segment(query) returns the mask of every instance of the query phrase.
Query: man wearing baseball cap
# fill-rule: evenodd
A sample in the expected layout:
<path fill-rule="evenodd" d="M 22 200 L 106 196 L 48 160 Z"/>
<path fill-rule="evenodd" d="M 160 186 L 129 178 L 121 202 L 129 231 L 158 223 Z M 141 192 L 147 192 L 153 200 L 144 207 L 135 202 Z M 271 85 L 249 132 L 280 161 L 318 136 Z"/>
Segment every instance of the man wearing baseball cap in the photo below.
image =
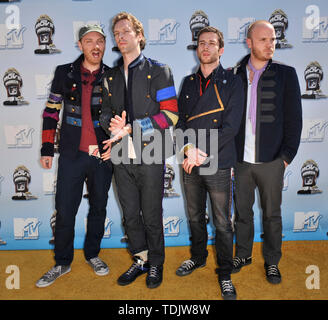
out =
<path fill-rule="evenodd" d="M 102 61 L 105 49 L 105 35 L 100 25 L 85 25 L 78 32 L 78 46 L 82 53 L 78 59 L 72 63 L 61 65 L 56 68 L 49 96 L 43 114 L 41 164 L 44 169 L 51 169 L 54 153 L 54 141 L 60 112 L 63 108 L 63 115 L 60 133 L 60 138 L 57 181 L 55 203 L 57 213 L 55 227 L 55 266 L 42 276 L 36 283 L 36 287 L 45 287 L 50 285 L 59 277 L 67 273 L 71 270 L 70 266 L 73 260 L 74 248 L 74 233 L 75 219 L 82 197 L 83 187 L 86 180 L 89 196 L 89 207 L 86 236 L 84 244 L 84 253 L 86 261 L 93 269 L 96 274 L 100 276 L 108 274 L 109 270 L 107 265 L 98 256 L 104 231 L 108 193 L 111 184 L 112 172 L 112 165 L 110 161 L 104 161 L 99 157 L 103 152 L 103 141 L 108 138 L 99 123 L 99 116 L 101 112 L 101 82 L 104 72 L 109 69 Z"/>

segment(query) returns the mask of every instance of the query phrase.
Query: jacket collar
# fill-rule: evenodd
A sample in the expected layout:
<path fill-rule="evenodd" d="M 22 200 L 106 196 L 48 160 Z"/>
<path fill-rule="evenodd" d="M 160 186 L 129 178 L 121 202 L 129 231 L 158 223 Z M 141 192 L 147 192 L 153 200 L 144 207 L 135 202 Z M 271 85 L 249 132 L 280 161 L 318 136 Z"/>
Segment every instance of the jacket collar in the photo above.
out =
<path fill-rule="evenodd" d="M 81 54 L 70 66 L 71 71 L 70 72 L 70 73 L 75 80 L 79 82 L 81 82 L 81 65 L 84 60 L 84 54 Z M 101 61 L 99 72 L 96 77 L 95 83 L 96 83 L 100 80 L 106 69 L 104 63 L 103 65 L 103 61 Z"/>
<path fill-rule="evenodd" d="M 128 69 L 131 69 L 137 66 L 145 60 L 145 55 L 144 57 L 143 53 L 139 53 L 141 54 L 133 61 L 129 64 Z M 123 70 L 124 66 L 124 61 L 122 56 L 118 61 L 118 65 L 121 70 Z"/>
<path fill-rule="evenodd" d="M 242 68 L 242 70 L 246 70 L 246 66 L 250 57 L 250 54 L 249 54 L 245 56 L 238 62 L 237 63 L 235 67 L 236 68 L 238 68 L 236 69 Z M 270 66 L 272 62 L 272 60 L 271 58 L 268 62 L 267 66 L 265 70 L 267 70 Z"/>
<path fill-rule="evenodd" d="M 211 81 L 212 79 L 215 83 L 216 82 L 220 79 L 224 77 L 225 71 L 225 70 L 222 66 L 221 61 L 217 68 L 214 69 L 211 74 Z M 200 71 L 200 65 L 199 68 L 197 72 L 198 74 Z"/>

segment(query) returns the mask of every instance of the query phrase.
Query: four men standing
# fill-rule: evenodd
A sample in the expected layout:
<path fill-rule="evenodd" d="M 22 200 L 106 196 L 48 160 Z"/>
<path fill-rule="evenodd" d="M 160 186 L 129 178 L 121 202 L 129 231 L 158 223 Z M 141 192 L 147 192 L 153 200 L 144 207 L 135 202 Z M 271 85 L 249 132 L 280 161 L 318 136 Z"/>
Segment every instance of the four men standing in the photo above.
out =
<path fill-rule="evenodd" d="M 272 283 L 280 283 L 280 274 L 277 266 L 281 255 L 281 196 L 284 169 L 295 157 L 299 144 L 302 125 L 301 105 L 298 81 L 295 69 L 272 61 L 275 41 L 274 27 L 266 21 L 256 21 L 249 29 L 247 40 L 251 53 L 233 70 L 225 70 L 219 62 L 224 50 L 223 35 L 217 28 L 207 27 L 199 32 L 197 54 L 200 64 L 198 71 L 184 79 L 178 103 L 172 73 L 169 67 L 146 57 L 142 53 L 146 43 L 142 23 L 130 13 L 122 12 L 113 18 L 112 29 L 116 44 L 122 56 L 117 67 L 109 69 L 101 63 L 105 45 L 105 35 L 99 26 L 86 26 L 81 29 L 79 46 L 84 54 L 74 63 L 58 67 L 44 114 L 42 155 L 41 160 L 43 168 L 51 168 L 54 137 L 62 102 L 65 102 L 61 139 L 56 200 L 57 218 L 55 232 L 55 266 L 36 283 L 40 287 L 49 285 L 59 276 L 68 272 L 73 258 L 73 242 L 75 217 L 81 198 L 83 183 L 87 177 L 90 207 L 85 245 L 85 257 L 98 275 L 108 274 L 108 267 L 98 256 L 102 235 L 113 164 L 119 199 L 123 212 L 123 223 L 128 239 L 129 249 L 134 261 L 130 268 L 119 277 L 118 285 L 129 285 L 140 275 L 147 273 L 146 283 L 149 288 L 157 288 L 163 280 L 164 246 L 162 207 L 165 161 L 165 150 L 154 147 L 151 164 L 144 156 L 148 146 L 159 141 L 166 147 L 169 127 L 175 126 L 185 134 L 185 140 L 178 147 L 184 155 L 182 167 L 187 210 L 191 233 L 191 258 L 183 262 L 176 272 L 177 276 L 184 276 L 205 265 L 207 256 L 206 199 L 209 194 L 216 232 L 215 243 L 217 258 L 219 283 L 223 299 L 236 299 L 236 292 L 229 275 L 250 263 L 253 238 L 253 218 L 254 188 L 259 188 L 263 213 L 264 242 L 263 251 L 267 279 Z M 233 233 L 231 221 L 232 187 L 231 172 L 235 166 L 236 255 L 233 260 Z M 188 141 L 188 131 L 195 138 Z M 206 133 L 202 141 L 201 130 Z"/>

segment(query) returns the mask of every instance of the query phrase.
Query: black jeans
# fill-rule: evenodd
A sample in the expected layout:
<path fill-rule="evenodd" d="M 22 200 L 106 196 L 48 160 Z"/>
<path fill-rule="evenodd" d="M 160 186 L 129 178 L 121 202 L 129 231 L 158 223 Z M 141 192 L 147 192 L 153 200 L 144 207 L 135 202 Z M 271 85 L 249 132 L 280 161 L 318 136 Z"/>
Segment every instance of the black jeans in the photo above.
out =
<path fill-rule="evenodd" d="M 163 224 L 163 213 L 162 204 L 164 188 L 164 165 L 160 164 L 153 164 L 149 165 L 141 164 L 120 164 L 114 166 L 114 174 L 117 187 L 119 200 L 123 211 L 124 222 L 124 226 L 128 239 L 129 249 L 132 255 L 148 249 L 148 260 L 151 265 L 163 265 L 165 254 Z"/>
<path fill-rule="evenodd" d="M 112 176 L 112 166 L 110 162 L 104 162 L 83 152 L 79 151 L 78 155 L 74 160 L 60 155 L 58 162 L 58 169 L 56 195 L 56 206 L 55 243 L 55 257 L 56 265 L 70 265 L 73 260 L 74 250 L 74 236 L 75 218 L 82 198 L 83 188 L 86 178 L 88 187 L 89 199 L 89 210 L 87 220 L 87 231 L 84 244 L 84 254 L 86 259 L 96 257 L 100 251 L 100 244 L 103 237 L 107 202 Z"/>
<path fill-rule="evenodd" d="M 231 201 L 232 194 L 231 169 L 219 169 L 214 175 L 199 175 L 199 167 L 194 167 L 190 175 L 183 171 L 183 178 L 185 194 L 187 202 L 187 209 L 191 234 L 191 258 L 199 263 L 205 262 L 208 254 L 207 247 L 208 236 L 205 217 L 207 192 L 209 195 L 211 204 L 213 219 L 213 223 L 216 229 L 215 244 L 217 257 L 219 280 L 229 280 L 232 268 L 233 244 L 233 234 L 231 222 Z"/>
<path fill-rule="evenodd" d="M 282 199 L 283 179 L 285 167 L 282 159 L 279 158 L 271 162 L 256 164 L 252 164 L 245 162 L 236 164 L 235 171 L 235 189 L 234 198 L 236 218 L 235 222 L 236 242 L 236 257 L 246 258 L 251 256 L 252 252 L 254 233 L 254 216 L 253 207 L 255 199 L 255 189 L 258 188 L 259 192 L 262 211 L 263 231 L 264 235 L 263 244 L 263 253 L 264 259 L 267 264 L 278 264 L 281 257 L 282 233 L 281 205 Z"/>

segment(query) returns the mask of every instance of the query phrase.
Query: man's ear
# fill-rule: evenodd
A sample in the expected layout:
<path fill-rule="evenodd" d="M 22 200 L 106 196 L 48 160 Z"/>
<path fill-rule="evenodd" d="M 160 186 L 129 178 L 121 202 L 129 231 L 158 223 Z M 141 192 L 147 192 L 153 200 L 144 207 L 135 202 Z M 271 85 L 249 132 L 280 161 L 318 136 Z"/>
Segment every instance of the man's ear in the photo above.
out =
<path fill-rule="evenodd" d="M 80 40 L 78 42 L 78 46 L 81 52 L 83 51 L 82 46 L 82 44 Z"/>
<path fill-rule="evenodd" d="M 251 49 L 252 45 L 252 40 L 250 38 L 246 38 L 246 43 L 249 49 Z"/>

